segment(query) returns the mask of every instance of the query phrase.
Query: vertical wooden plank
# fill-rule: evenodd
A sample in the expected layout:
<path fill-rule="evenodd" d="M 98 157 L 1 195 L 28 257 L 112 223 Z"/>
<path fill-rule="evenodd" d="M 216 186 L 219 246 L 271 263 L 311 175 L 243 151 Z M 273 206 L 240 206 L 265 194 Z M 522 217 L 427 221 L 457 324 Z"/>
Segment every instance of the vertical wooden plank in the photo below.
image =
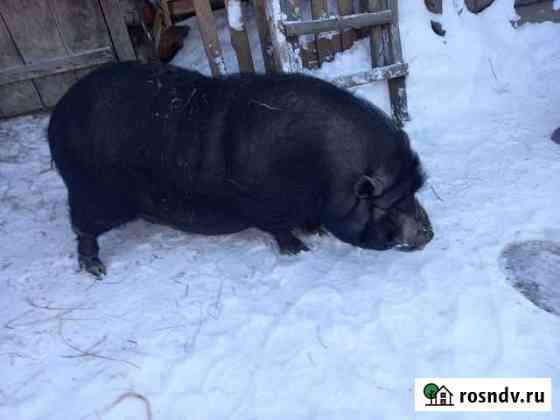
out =
<path fill-rule="evenodd" d="M 282 25 L 285 15 L 287 20 L 298 20 L 301 12 L 300 5 L 301 0 L 269 0 L 267 9 L 267 13 L 270 18 L 269 23 L 271 30 L 274 57 L 280 72 L 299 72 L 303 70 L 301 58 L 299 55 L 299 41 L 297 37 L 293 37 L 290 41 L 284 34 Z"/>
<path fill-rule="evenodd" d="M 332 47 L 330 38 L 328 38 L 326 34 L 317 34 L 315 39 L 316 39 L 317 50 L 319 62 L 321 63 L 325 61 L 332 61 L 334 58 L 334 53 Z M 328 4 L 327 0 L 311 0 L 311 13 L 313 19 L 320 19 L 328 17 Z"/>
<path fill-rule="evenodd" d="M 17 46 L 25 64 L 34 64 L 41 61 L 64 56 L 68 54 L 59 32 L 57 22 L 51 10 L 50 0 L 3 0 L 0 4 L 1 10 L 10 33 Z M 35 80 L 34 83 L 44 105 L 48 107 L 54 106 L 58 100 L 76 80 L 74 73 L 65 73 Z"/>
<path fill-rule="evenodd" d="M 254 65 L 251 52 L 248 35 L 243 20 L 242 6 L 240 0 L 226 0 L 226 10 L 228 23 L 232 45 L 235 51 L 239 66 L 240 72 L 254 72 Z"/>
<path fill-rule="evenodd" d="M 211 70 L 212 74 L 215 76 L 225 75 L 227 72 L 216 28 L 215 20 L 210 5 L 209 0 L 193 0 L 200 31 Z"/>
<path fill-rule="evenodd" d="M 281 72 L 296 72 L 301 71 L 302 67 L 301 63 L 301 59 L 297 53 L 299 46 L 299 40 L 295 37 L 290 40 L 284 34 L 282 25 L 285 15 L 287 20 L 294 20 L 299 14 L 300 10 L 297 6 L 300 0 L 269 0 L 268 7 L 269 23 L 271 31 L 275 61 L 278 66 L 277 70 Z"/>
<path fill-rule="evenodd" d="M 117 0 L 98 0 L 108 28 L 111 39 L 113 45 L 117 56 L 120 61 L 135 60 L 136 56 L 125 23 L 123 14 L 120 8 L 120 2 Z"/>
<path fill-rule="evenodd" d="M 266 4 L 267 0 L 253 0 L 253 4 L 255 12 L 256 23 L 257 25 L 265 69 L 266 73 L 270 73 L 274 72 L 276 67 L 274 62 L 273 47 L 269 25 L 266 10 Z"/>
<path fill-rule="evenodd" d="M 317 69 L 320 67 L 319 54 L 318 56 L 316 37 L 314 34 L 307 34 L 298 37 L 299 44 L 300 48 L 299 53 L 304 68 L 311 69 Z M 300 15 L 300 20 L 312 20 L 311 10 L 312 6 L 310 0 L 301 0 Z"/>
<path fill-rule="evenodd" d="M 391 60 L 388 35 L 386 29 L 382 26 L 375 26 L 370 29 L 371 60 L 373 67 L 381 67 L 390 64 Z M 386 0 L 367 0 L 367 11 L 374 12 L 387 9 Z"/>
<path fill-rule="evenodd" d="M 74 0 L 53 0 L 53 11 L 57 19 L 60 32 L 66 46 L 71 54 L 77 54 L 86 52 L 89 50 L 112 46 L 107 26 L 104 19 L 99 3 L 96 1 L 89 0 L 84 2 L 77 2 Z M 75 71 L 75 75 L 79 78 L 83 77 L 93 70 L 93 68 L 88 68 Z"/>
<path fill-rule="evenodd" d="M 320 67 L 315 39 L 313 39 L 312 42 L 306 42 L 308 43 L 301 42 L 300 56 L 302 61 L 303 67 L 310 69 L 316 69 Z"/>
<path fill-rule="evenodd" d="M 111 39 L 99 4 L 95 1 L 90 0 L 77 2 L 74 0 L 52 0 L 54 13 L 57 18 L 59 29 L 67 48 L 71 54 L 83 53 L 89 50 L 102 48 L 111 46 Z"/>
<path fill-rule="evenodd" d="M 286 15 L 286 21 L 297 21 L 301 19 L 301 4 L 302 0 L 283 0 L 283 6 L 282 10 Z"/>
<path fill-rule="evenodd" d="M 0 111 L 3 117 L 20 114 L 42 108 L 42 104 L 34 86 L 31 82 L 27 81 L 0 87 Z M 11 38 L 3 18 L 0 7 L 0 69 L 4 69 L 10 67 L 24 64 L 24 62 Z"/>
<path fill-rule="evenodd" d="M 390 45 L 392 61 L 393 64 L 403 62 L 402 47 L 400 37 L 399 23 L 398 22 L 399 17 L 398 0 L 387 0 L 387 4 L 388 8 L 392 11 L 393 21 L 389 26 L 390 34 Z"/>
<path fill-rule="evenodd" d="M 352 47 L 354 42 L 356 38 L 356 32 L 352 29 L 342 31 L 341 36 L 341 45 L 342 51 L 348 50 Z M 353 0 L 338 0 L 338 7 L 339 15 L 342 16 L 350 15 L 354 13 Z"/>
<path fill-rule="evenodd" d="M 342 32 L 336 31 L 326 35 L 330 42 L 330 48 L 332 52 L 334 60 L 336 53 L 343 52 L 342 43 Z M 340 16 L 340 13 L 338 9 L 338 3 L 333 0 L 326 0 L 327 4 L 327 16 L 331 17 L 336 16 Z"/>
<path fill-rule="evenodd" d="M 305 0 L 283 0 L 283 12 L 285 13 L 287 21 L 297 21 L 301 20 L 301 8 L 302 4 L 300 3 Z M 294 49 L 296 51 L 299 47 L 299 39 L 296 35 L 296 37 L 289 37 L 288 40 Z"/>
<path fill-rule="evenodd" d="M 401 78 L 388 79 L 389 91 L 392 107 L 394 117 L 397 122 L 402 125 L 403 121 L 409 121 L 410 119 L 408 112 L 405 77 L 399 77 Z M 399 17 L 398 0 L 387 0 L 387 5 L 392 12 L 393 20 L 390 25 L 389 32 L 390 44 L 392 63 L 402 63 L 403 61 L 402 47 L 400 38 L 400 34 L 398 22 Z"/>
<path fill-rule="evenodd" d="M 162 13 L 163 21 L 165 28 L 169 27 L 173 25 L 173 21 L 169 3 L 170 3 L 170 0 L 160 0 L 160 6 Z"/>

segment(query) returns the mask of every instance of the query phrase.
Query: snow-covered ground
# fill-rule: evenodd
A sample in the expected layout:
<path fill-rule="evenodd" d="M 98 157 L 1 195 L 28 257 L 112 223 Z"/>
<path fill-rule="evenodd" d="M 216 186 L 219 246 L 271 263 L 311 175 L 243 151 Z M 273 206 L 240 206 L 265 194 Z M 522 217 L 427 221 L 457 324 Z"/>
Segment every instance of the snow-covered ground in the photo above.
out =
<path fill-rule="evenodd" d="M 441 20 L 448 34 L 442 39 L 430 31 L 430 15 L 421 2 L 401 1 L 401 36 L 410 71 L 407 83 L 411 120 L 406 127 L 429 173 L 430 184 L 420 196 L 431 217 L 437 235 L 424 251 L 413 253 L 362 251 L 329 237 L 308 237 L 312 251 L 295 257 L 279 256 L 271 238 L 255 229 L 218 238 L 189 235 L 138 220 L 101 238 L 101 255 L 110 273 L 101 283 L 78 271 L 63 184 L 51 165 L 44 132 L 48 116 L 40 115 L 0 122 L 0 419 L 33 419 L 322 419 L 560 419 L 560 318 L 533 305 L 507 281 L 500 267 L 500 252 L 512 242 L 527 240 L 560 241 L 560 147 L 549 139 L 560 120 L 560 24 L 528 24 L 513 30 L 513 0 L 499 0 L 477 17 L 454 6 L 462 2 L 446 0 Z M 553 413 L 413 413 L 413 378 L 436 377 L 552 377 Z M 203 69 L 206 64 L 202 49 L 194 46 L 196 29 L 175 62 Z M 384 85 L 359 88 L 358 93 L 388 108 Z M 235 67 L 232 51 L 226 52 L 228 66 Z"/>

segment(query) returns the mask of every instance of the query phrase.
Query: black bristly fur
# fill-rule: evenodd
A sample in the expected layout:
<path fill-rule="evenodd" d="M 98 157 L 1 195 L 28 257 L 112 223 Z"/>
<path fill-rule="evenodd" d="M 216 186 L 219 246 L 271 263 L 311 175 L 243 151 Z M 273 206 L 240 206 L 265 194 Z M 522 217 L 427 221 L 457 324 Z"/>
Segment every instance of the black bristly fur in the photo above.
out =
<path fill-rule="evenodd" d="M 421 168 L 405 134 L 378 108 L 326 82 L 302 74 L 236 75 L 215 79 L 172 66 L 155 64 L 119 63 L 102 67 L 76 83 L 58 103 L 51 117 L 48 135 L 52 157 L 68 189 L 71 221 L 80 241 L 89 244 L 102 233 L 137 217 L 171 225 L 186 231 L 207 234 L 231 233 L 254 226 L 273 234 L 284 252 L 294 253 L 307 248 L 290 232 L 309 226 L 323 226 L 347 242 L 358 243 L 352 229 L 366 225 L 368 217 L 363 211 L 347 216 L 354 203 L 354 186 L 359 177 L 383 168 L 393 186 L 411 178 L 415 187 L 421 184 Z M 82 260 L 89 261 L 98 257 L 96 246 L 81 246 Z M 98 266 L 88 272 L 103 272 L 103 267 Z"/>

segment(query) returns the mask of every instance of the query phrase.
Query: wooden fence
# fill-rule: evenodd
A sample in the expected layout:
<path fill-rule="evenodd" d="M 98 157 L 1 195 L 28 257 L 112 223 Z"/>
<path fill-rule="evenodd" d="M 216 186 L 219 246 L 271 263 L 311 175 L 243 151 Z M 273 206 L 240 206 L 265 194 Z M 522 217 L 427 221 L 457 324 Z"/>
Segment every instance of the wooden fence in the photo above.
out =
<path fill-rule="evenodd" d="M 109 61 L 136 59 L 135 54 L 129 39 L 117 0 L 1 0 L 0 8 L 0 117 L 11 116 L 35 110 L 51 108 L 73 83 L 94 67 Z"/>
<path fill-rule="evenodd" d="M 408 67 L 403 59 L 398 21 L 398 0 L 360 0 L 358 10 L 354 10 L 354 2 L 350 0 L 339 0 L 335 3 L 324 0 L 253 0 L 266 71 L 295 72 L 318 67 L 325 62 L 332 61 L 337 53 L 350 48 L 357 37 L 369 36 L 372 70 L 338 76 L 330 81 L 342 87 L 351 87 L 375 81 L 388 80 L 393 118 L 399 123 L 409 119 L 405 83 Z M 227 73 L 213 13 L 207 0 L 193 0 L 205 49 L 213 76 L 219 76 Z M 241 0 L 226 0 L 227 18 L 232 41 L 241 71 L 254 71 L 248 37 L 241 11 Z"/>
<path fill-rule="evenodd" d="M 289 37 L 304 35 L 304 32 L 296 33 L 289 27 L 278 28 L 272 21 L 273 11 L 276 3 L 286 11 L 289 21 L 298 21 L 307 18 L 324 22 L 317 25 L 312 38 L 303 38 L 293 45 L 298 52 L 303 66 L 308 69 L 318 68 L 322 63 L 332 61 L 336 53 L 344 51 L 352 47 L 354 40 L 360 35 L 352 24 L 341 26 L 337 31 L 330 31 L 328 25 L 330 21 L 343 19 L 347 16 L 351 21 L 351 15 L 355 14 L 353 0 L 337 0 L 335 8 L 329 6 L 328 0 L 280 0 L 250 0 L 254 9 L 259 35 L 264 64 L 266 72 L 283 71 L 282 66 L 275 57 L 273 39 L 275 30 L 279 30 Z M 208 0 L 191 0 L 198 17 L 200 29 L 212 73 L 216 76 L 226 74 L 227 70 L 223 58 L 222 47 L 219 42 L 214 16 L 211 11 Z M 236 53 L 240 71 L 245 72 L 254 72 L 254 62 L 249 44 L 247 31 L 242 12 L 242 0 L 225 0 L 226 12 L 232 45 Z M 324 26 L 326 30 L 321 31 Z"/>
<path fill-rule="evenodd" d="M 128 33 L 120 3 L 134 0 L 0 0 L 0 118 L 40 109 L 50 109 L 73 83 L 93 68 L 105 62 L 137 59 Z M 266 72 L 291 72 L 317 68 L 325 62 L 332 61 L 337 53 L 351 48 L 357 38 L 370 37 L 372 71 L 339 76 L 331 81 L 345 87 L 387 79 L 396 120 L 407 119 L 404 83 L 407 67 L 403 62 L 398 29 L 398 15 L 397 0 L 359 0 L 358 5 L 352 0 L 225 0 L 225 10 L 231 41 L 241 72 L 254 72 L 255 68 L 243 8 L 253 6 Z M 195 10 L 202 39 L 212 74 L 219 77 L 228 73 L 218 35 L 210 0 L 189 0 L 187 6 Z M 173 8 L 182 5 L 181 0 L 160 0 L 161 10 L 169 26 L 173 23 Z"/>

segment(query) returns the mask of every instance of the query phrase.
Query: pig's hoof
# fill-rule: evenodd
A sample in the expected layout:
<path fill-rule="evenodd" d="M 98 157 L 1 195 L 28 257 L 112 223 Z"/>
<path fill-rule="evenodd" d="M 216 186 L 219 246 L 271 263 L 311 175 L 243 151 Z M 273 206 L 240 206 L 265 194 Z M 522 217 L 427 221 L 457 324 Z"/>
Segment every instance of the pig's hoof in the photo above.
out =
<path fill-rule="evenodd" d="M 80 269 L 85 271 L 91 274 L 97 278 L 95 279 L 101 279 L 106 273 L 106 269 L 104 265 L 98 257 L 79 256 L 79 261 Z"/>
<path fill-rule="evenodd" d="M 325 229 L 325 228 L 320 225 L 311 224 L 307 224 L 302 228 L 303 233 L 308 234 L 316 234 L 320 236 L 324 236 L 328 234 L 328 233 Z"/>
<path fill-rule="evenodd" d="M 327 230 L 321 226 L 320 225 L 317 229 L 312 232 L 312 233 L 316 234 L 320 236 L 327 236 L 328 234 Z"/>
<path fill-rule="evenodd" d="M 276 238 L 281 254 L 286 255 L 294 255 L 298 254 L 303 251 L 309 251 L 309 248 L 299 239 L 290 233 L 291 234 L 285 234 L 280 236 L 276 236 Z"/>

